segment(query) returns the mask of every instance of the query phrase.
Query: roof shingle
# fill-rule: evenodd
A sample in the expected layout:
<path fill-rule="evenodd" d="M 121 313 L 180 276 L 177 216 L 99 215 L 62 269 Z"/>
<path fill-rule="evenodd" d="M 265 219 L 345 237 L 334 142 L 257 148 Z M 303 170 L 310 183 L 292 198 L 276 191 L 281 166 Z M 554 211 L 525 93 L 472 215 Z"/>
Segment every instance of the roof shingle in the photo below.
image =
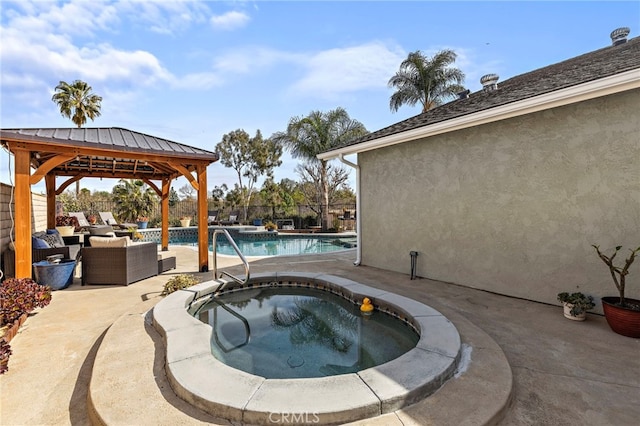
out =
<path fill-rule="evenodd" d="M 498 89 L 493 91 L 482 90 L 470 94 L 468 98 L 455 100 L 405 120 L 371 133 L 334 149 L 355 145 L 463 116 L 552 92 L 635 69 L 640 73 L 640 36 L 616 46 L 610 46 L 523 74 L 513 77 L 498 84 Z"/>

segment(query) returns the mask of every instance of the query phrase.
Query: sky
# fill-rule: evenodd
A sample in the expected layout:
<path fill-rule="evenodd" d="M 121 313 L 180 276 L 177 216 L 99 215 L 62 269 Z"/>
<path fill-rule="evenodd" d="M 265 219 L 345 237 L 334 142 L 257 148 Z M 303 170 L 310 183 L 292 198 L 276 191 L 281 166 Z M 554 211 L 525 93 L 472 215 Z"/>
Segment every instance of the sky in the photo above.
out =
<path fill-rule="evenodd" d="M 242 128 L 253 137 L 258 129 L 265 138 L 286 129 L 291 118 L 341 107 L 372 132 L 421 113 L 419 106 L 403 106 L 395 113 L 388 106 L 393 90 L 386 85 L 408 53 L 418 50 L 430 56 L 443 49 L 453 49 L 457 55 L 455 65 L 466 74 L 465 86 L 473 91 L 481 90 L 480 77 L 488 73 L 498 74 L 502 80 L 610 45 L 609 33 L 618 27 L 631 27 L 630 38 L 640 35 L 640 1 L 466 1 L 135 1 L 60 1 L 0 0 L 0 128 L 74 127 L 72 121 L 62 116 L 51 98 L 59 81 L 85 80 L 102 99 L 101 116 L 84 127 L 120 127 L 212 151 L 226 133 Z M 236 172 L 216 162 L 207 168 L 209 190 L 224 183 L 231 188 L 237 181 Z M 274 174 L 276 181 L 286 178 L 299 179 L 294 170 L 299 161 L 286 153 Z M 12 156 L 0 149 L 0 183 L 13 183 Z M 81 188 L 110 191 L 117 180 L 82 179 Z M 188 183 L 183 177 L 171 183 L 176 190 Z M 44 192 L 44 182 L 32 186 L 33 192 Z M 355 171 L 348 182 L 355 189 Z"/>

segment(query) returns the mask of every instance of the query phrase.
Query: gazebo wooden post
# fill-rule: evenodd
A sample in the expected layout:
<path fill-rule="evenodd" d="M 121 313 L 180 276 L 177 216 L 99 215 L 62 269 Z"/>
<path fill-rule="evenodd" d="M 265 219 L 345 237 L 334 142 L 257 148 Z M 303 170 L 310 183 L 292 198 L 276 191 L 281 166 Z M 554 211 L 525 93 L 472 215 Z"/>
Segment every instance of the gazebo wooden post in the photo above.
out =
<path fill-rule="evenodd" d="M 14 210 L 15 232 L 15 274 L 16 278 L 30 278 L 32 274 L 32 246 L 31 239 L 32 205 L 30 185 L 30 151 L 23 149 L 14 149 L 15 173 Z"/>
<path fill-rule="evenodd" d="M 169 204 L 170 182 L 170 178 L 163 178 L 162 183 L 161 206 L 162 225 L 161 236 L 161 241 L 162 251 L 167 251 L 169 242 L 168 230 L 169 220 Z"/>
<path fill-rule="evenodd" d="M 45 177 L 46 192 L 47 202 L 46 206 L 47 210 L 47 228 L 51 229 L 55 228 L 56 224 L 56 197 L 55 178 L 56 178 L 54 174 L 47 174 Z"/>
<path fill-rule="evenodd" d="M 200 272 L 208 272 L 209 268 L 208 259 L 209 259 L 208 244 L 208 214 L 207 191 L 207 180 L 206 165 L 202 164 L 198 164 L 196 168 L 198 183 L 198 236 L 199 258 L 199 268 Z"/>

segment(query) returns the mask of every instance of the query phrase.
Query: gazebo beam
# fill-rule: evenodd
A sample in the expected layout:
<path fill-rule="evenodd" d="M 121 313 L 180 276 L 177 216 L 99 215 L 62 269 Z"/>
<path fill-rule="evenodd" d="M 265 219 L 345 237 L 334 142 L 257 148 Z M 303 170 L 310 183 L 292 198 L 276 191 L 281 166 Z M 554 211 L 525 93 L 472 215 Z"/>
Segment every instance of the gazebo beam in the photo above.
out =
<path fill-rule="evenodd" d="M 198 204 L 198 236 L 199 258 L 199 268 L 200 272 L 209 272 L 209 265 L 208 261 L 209 257 L 208 246 L 208 215 L 207 192 L 207 167 L 202 165 L 198 165 L 197 169 L 198 189 L 197 194 Z"/>
<path fill-rule="evenodd" d="M 169 207 L 169 203 L 170 185 L 171 179 L 165 178 L 162 182 L 161 205 L 162 226 L 161 235 L 161 243 L 162 251 L 167 251 L 169 242 L 168 233 Z"/>

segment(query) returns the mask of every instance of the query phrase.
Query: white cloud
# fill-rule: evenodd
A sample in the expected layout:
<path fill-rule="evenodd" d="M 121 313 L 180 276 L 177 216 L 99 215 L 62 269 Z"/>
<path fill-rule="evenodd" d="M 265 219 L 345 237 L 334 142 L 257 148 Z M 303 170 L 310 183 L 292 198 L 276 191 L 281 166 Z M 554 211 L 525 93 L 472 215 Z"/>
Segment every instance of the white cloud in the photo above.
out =
<path fill-rule="evenodd" d="M 225 30 L 232 30 L 238 28 L 244 27 L 249 21 L 250 17 L 244 13 L 235 11 L 231 11 L 221 15 L 215 15 L 210 18 L 210 23 L 214 29 Z"/>
<path fill-rule="evenodd" d="M 299 54 L 295 54 L 268 48 L 250 46 L 252 47 L 235 48 L 230 52 L 217 56 L 213 65 L 214 69 L 220 72 L 229 74 L 248 73 L 258 71 L 264 71 L 265 68 L 284 63 L 304 63 L 306 56 Z"/>
<path fill-rule="evenodd" d="M 384 89 L 391 75 L 396 71 L 399 64 L 407 54 L 399 47 L 386 45 L 380 42 L 373 42 L 366 44 L 344 48 L 337 48 L 319 52 L 310 56 L 305 63 L 307 74 L 292 85 L 290 89 L 290 93 L 318 96 L 330 98 L 339 94 L 371 89 Z"/>

